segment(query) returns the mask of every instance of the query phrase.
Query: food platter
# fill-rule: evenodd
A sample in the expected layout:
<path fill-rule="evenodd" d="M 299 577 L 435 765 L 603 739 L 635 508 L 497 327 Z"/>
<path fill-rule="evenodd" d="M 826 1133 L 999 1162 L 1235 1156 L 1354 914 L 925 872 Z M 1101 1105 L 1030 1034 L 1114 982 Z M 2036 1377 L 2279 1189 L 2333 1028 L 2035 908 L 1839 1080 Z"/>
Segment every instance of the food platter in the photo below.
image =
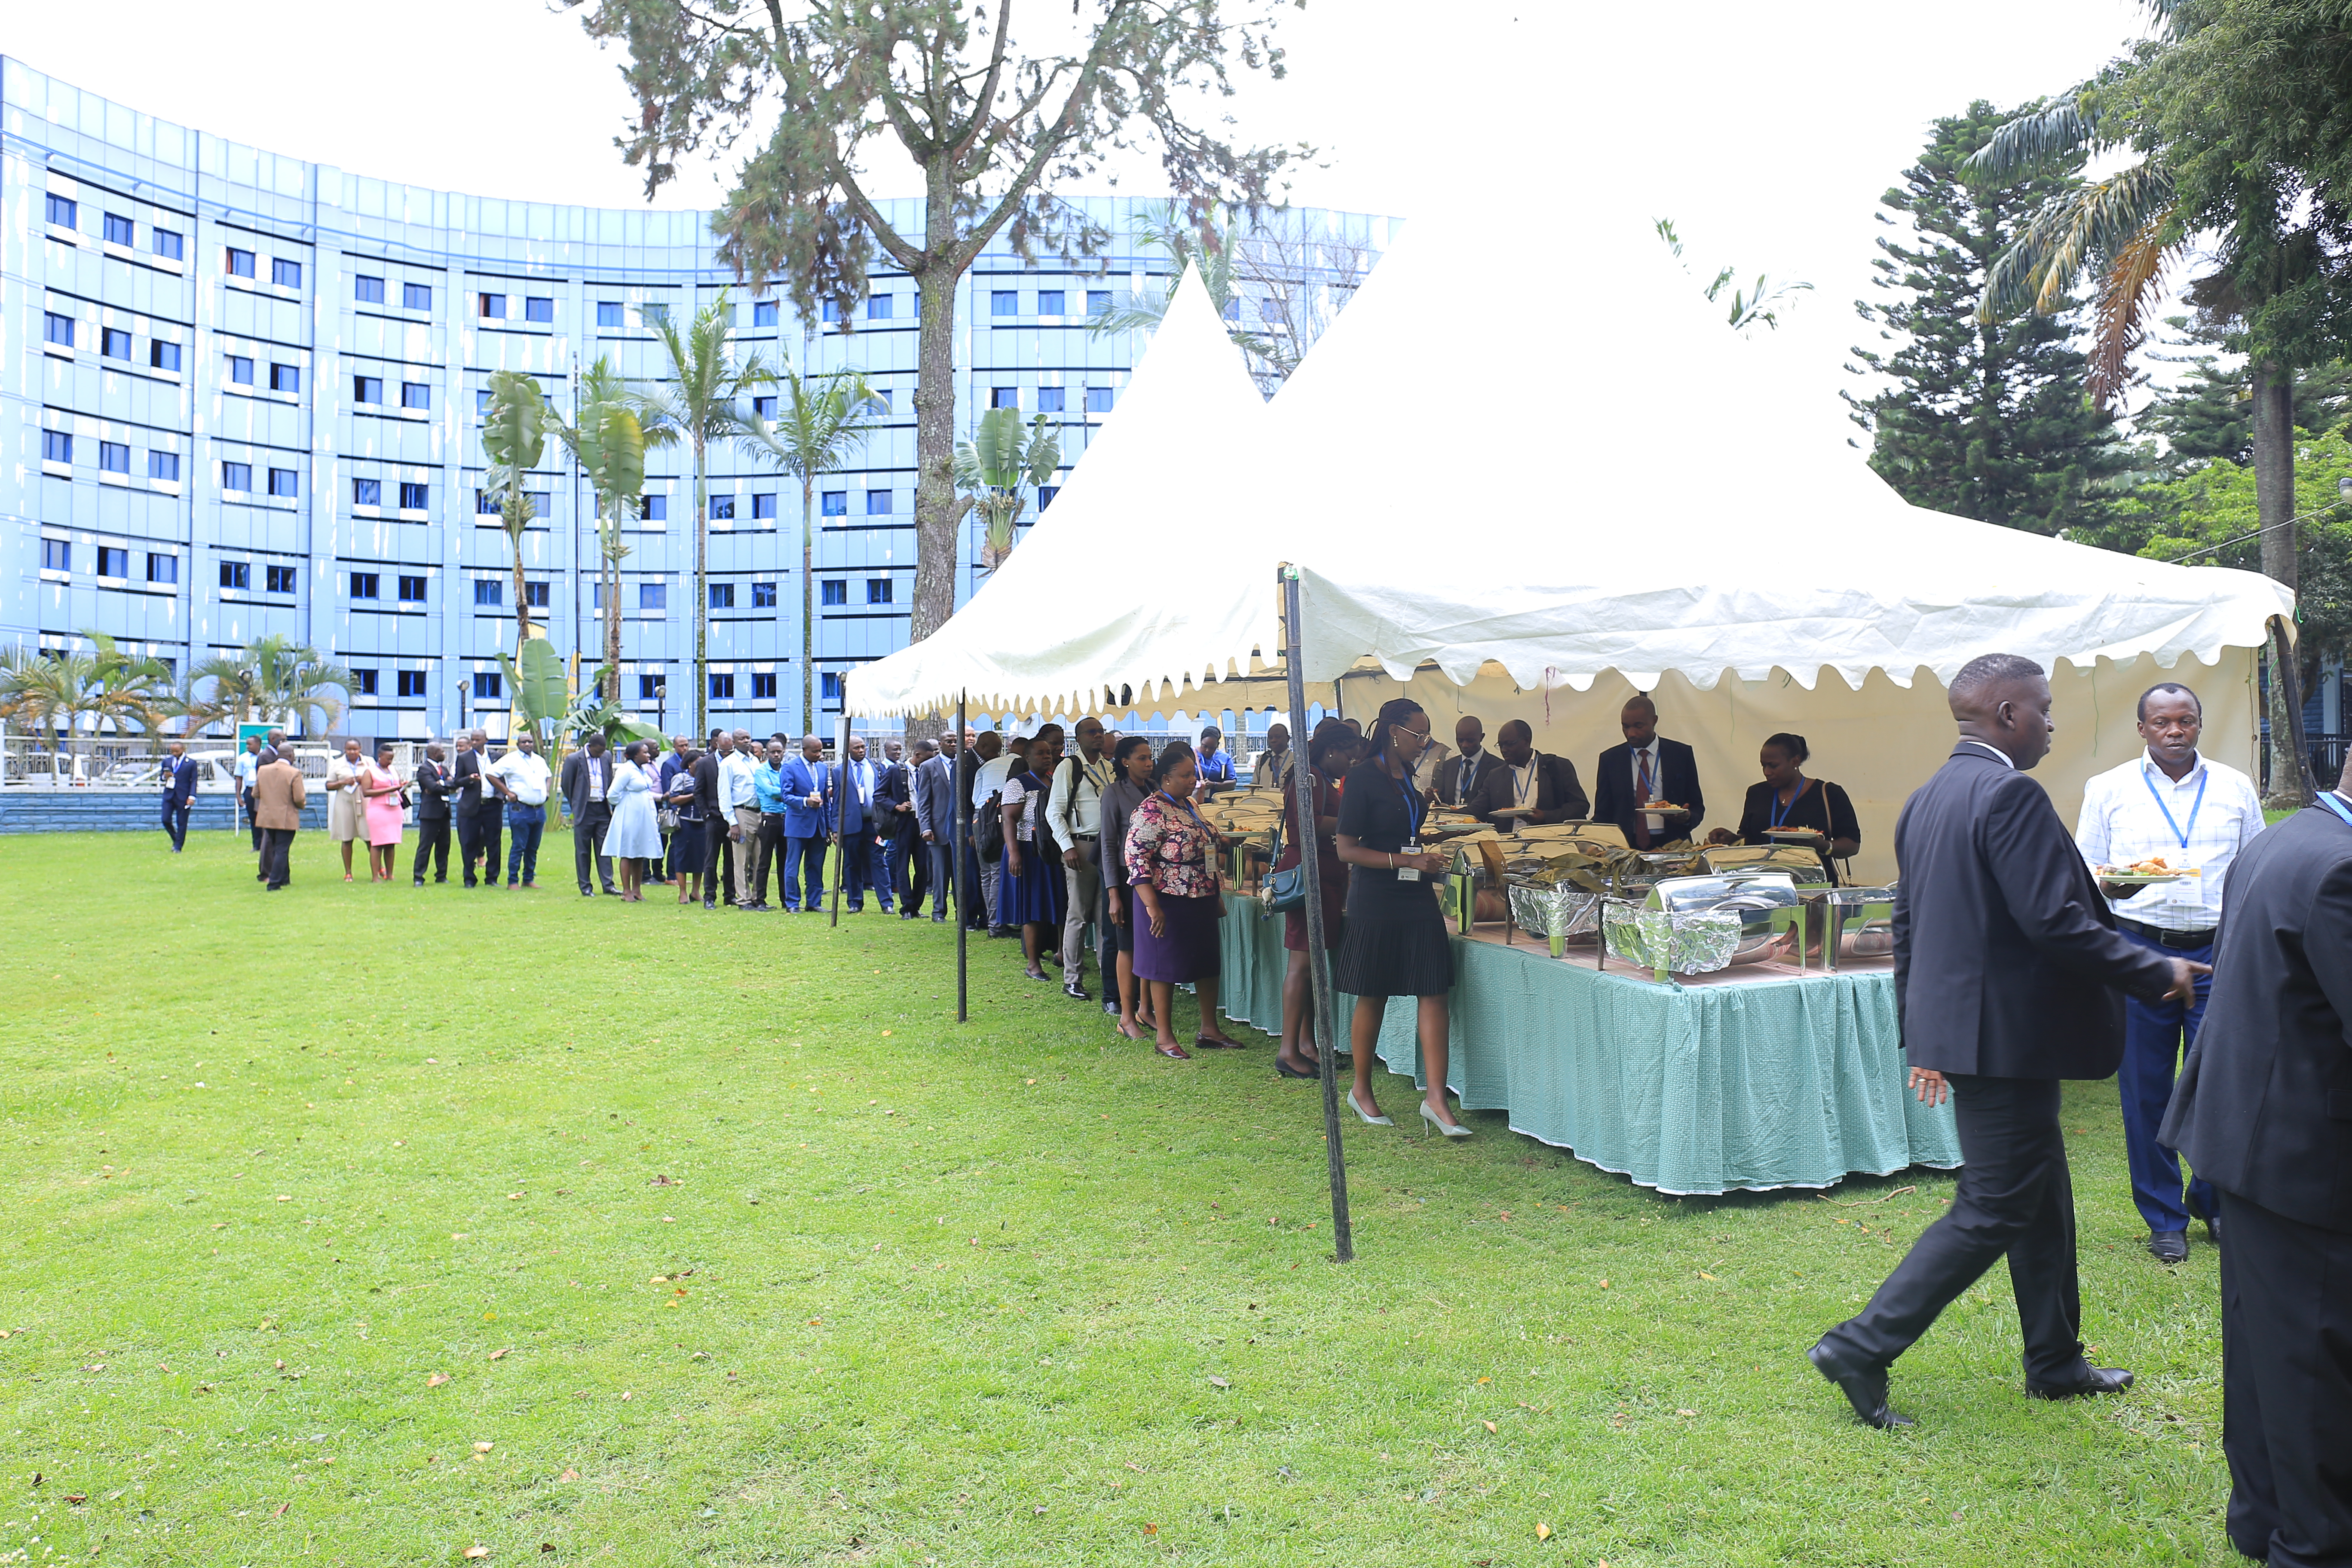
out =
<path fill-rule="evenodd" d="M 1822 841 L 1826 836 L 1817 829 L 1807 827 L 1788 827 L 1766 828 L 1765 835 L 1769 838 L 1814 842 Z"/>
<path fill-rule="evenodd" d="M 2095 875 L 2098 880 L 2111 884 L 2131 886 L 2148 886 L 2175 883 L 2202 877 L 2201 868 L 2173 866 L 2161 856 L 2154 856 L 2123 866 L 2102 866 L 2095 868 Z"/>

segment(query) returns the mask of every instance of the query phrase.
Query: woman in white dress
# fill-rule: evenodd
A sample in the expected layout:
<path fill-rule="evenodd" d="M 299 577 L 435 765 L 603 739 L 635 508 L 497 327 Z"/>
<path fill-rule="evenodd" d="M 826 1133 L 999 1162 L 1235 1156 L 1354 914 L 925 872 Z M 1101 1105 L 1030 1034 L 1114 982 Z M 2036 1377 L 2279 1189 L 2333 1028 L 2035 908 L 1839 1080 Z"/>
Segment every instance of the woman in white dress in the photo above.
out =
<path fill-rule="evenodd" d="M 612 816 L 601 850 L 617 863 L 625 901 L 643 901 L 641 889 L 646 862 L 660 858 L 662 850 L 654 802 L 654 784 L 649 770 L 652 752 L 651 743 L 640 741 L 628 746 L 615 769 L 610 791 Z"/>

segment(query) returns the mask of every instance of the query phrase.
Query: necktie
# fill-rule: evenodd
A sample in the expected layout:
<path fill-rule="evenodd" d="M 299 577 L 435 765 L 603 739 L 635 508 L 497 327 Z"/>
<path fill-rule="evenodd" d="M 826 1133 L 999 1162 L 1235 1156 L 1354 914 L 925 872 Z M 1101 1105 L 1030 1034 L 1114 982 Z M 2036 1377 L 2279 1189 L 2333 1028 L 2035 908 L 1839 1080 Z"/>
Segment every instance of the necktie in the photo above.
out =
<path fill-rule="evenodd" d="M 1637 752 L 1638 805 L 1644 805 L 1654 796 L 1654 784 L 1650 755 L 1646 749 Z M 1634 819 L 1634 834 L 1636 847 L 1647 849 L 1652 842 L 1645 815 L 1637 811 Z"/>

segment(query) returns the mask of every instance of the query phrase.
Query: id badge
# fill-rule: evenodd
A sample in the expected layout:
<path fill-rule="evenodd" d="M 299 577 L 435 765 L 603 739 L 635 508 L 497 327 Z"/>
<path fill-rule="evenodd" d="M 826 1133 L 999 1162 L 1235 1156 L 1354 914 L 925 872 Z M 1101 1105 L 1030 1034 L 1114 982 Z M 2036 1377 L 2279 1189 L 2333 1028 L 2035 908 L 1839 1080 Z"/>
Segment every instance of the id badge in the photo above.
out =
<path fill-rule="evenodd" d="M 1423 873 L 1417 868 L 1399 868 L 1394 874 L 1400 882 L 1419 882 Z M 1404 855 L 1417 855 L 1423 852 L 1417 838 L 1410 841 L 1398 852 Z"/>

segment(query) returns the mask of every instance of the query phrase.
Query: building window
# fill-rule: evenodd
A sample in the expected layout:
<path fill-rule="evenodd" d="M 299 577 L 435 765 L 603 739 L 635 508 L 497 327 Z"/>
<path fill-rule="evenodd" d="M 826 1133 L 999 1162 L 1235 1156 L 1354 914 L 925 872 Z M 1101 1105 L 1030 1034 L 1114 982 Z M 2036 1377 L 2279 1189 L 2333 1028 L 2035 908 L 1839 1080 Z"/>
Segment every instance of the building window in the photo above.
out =
<path fill-rule="evenodd" d="M 658 611 L 666 610 L 667 597 L 667 582 L 641 582 L 638 585 L 638 606 L 641 611 L 650 610 Z"/>
<path fill-rule="evenodd" d="M 126 548 L 100 545 L 97 552 L 97 575 L 102 578 L 128 578 L 130 552 Z"/>
<path fill-rule="evenodd" d="M 273 258 L 273 285 L 279 287 L 299 289 L 302 282 L 302 268 L 300 262 L 283 258 Z"/>
<path fill-rule="evenodd" d="M 249 589 L 249 563 L 224 561 L 219 563 L 219 587 L 241 591 Z"/>
<path fill-rule="evenodd" d="M 821 585 L 821 603 L 826 605 L 847 605 L 847 584 L 845 580 L 824 580 Z"/>
<path fill-rule="evenodd" d="M 478 316 L 485 319 L 505 319 L 507 311 L 507 297 L 502 294 L 481 293 L 478 297 Z"/>
<path fill-rule="evenodd" d="M 174 553 L 151 552 L 146 554 L 146 580 L 152 584 L 177 584 L 177 557 Z"/>
<path fill-rule="evenodd" d="M 382 404 L 384 385 L 382 377 L 361 374 L 353 377 L 353 402 L 361 404 Z"/>
<path fill-rule="evenodd" d="M 617 301 L 597 301 L 595 308 L 595 323 L 600 328 L 620 328 L 625 325 L 624 303 Z"/>
<path fill-rule="evenodd" d="M 502 699 L 502 674 L 497 671 L 478 671 L 472 675 L 472 695 L 478 701 Z"/>
<path fill-rule="evenodd" d="M 885 321 L 893 319 L 893 296 L 885 294 L 870 297 L 866 302 L 866 316 L 869 321 Z"/>
<path fill-rule="evenodd" d="M 403 283 L 402 305 L 404 310 L 422 311 L 430 311 L 433 302 L 433 289 L 431 286 L 413 283 Z"/>
<path fill-rule="evenodd" d="M 155 340 L 151 342 L 151 367 L 176 373 L 182 369 L 182 344 L 162 340 Z"/>
<path fill-rule="evenodd" d="M 758 300 L 752 304 L 752 324 L 755 328 L 772 327 L 778 325 L 778 303 L 773 300 Z"/>
<path fill-rule="evenodd" d="M 752 699 L 772 700 L 776 697 L 777 677 L 772 673 L 754 673 L 751 676 Z"/>
<path fill-rule="evenodd" d="M 891 515 L 893 510 L 893 490 L 869 490 L 866 492 L 866 514 L 871 516 Z"/>
<path fill-rule="evenodd" d="M 641 674 L 637 678 L 638 700 L 643 701 L 658 701 L 663 696 L 661 675 L 654 674 Z"/>
<path fill-rule="evenodd" d="M 151 240 L 155 255 L 176 260 L 184 258 L 184 237 L 179 232 L 160 228 L 151 230 Z"/>
<path fill-rule="evenodd" d="M 660 495 L 646 495 L 640 498 L 640 519 L 646 521 L 667 521 L 667 497 Z"/>
<path fill-rule="evenodd" d="M 76 324 L 73 317 L 57 312 L 45 312 L 45 339 L 47 342 L 71 348 L 76 342 Z"/>
<path fill-rule="evenodd" d="M 229 275 L 249 279 L 255 277 L 255 257 L 252 250 L 230 247 L 226 251 L 226 269 Z"/>
<path fill-rule="evenodd" d="M 709 517 L 714 521 L 732 521 L 735 516 L 735 498 L 731 496 L 712 496 L 708 498 Z"/>
<path fill-rule="evenodd" d="M 404 603 L 424 603 L 427 595 L 427 577 L 418 574 L 400 574 L 396 583 L 398 599 Z"/>
<path fill-rule="evenodd" d="M 764 395 L 752 398 L 753 414 L 760 419 L 772 421 L 777 416 L 778 397 L 772 395 Z"/>
<path fill-rule="evenodd" d="M 1107 413 L 1112 410 L 1114 399 L 1114 389 L 1108 386 L 1088 386 L 1086 390 L 1086 410 L 1089 413 Z"/>
<path fill-rule="evenodd" d="M 353 506 L 373 508 L 381 505 L 381 480 L 374 479 L 354 478 L 352 482 Z"/>
<path fill-rule="evenodd" d="M 349 575 L 350 597 L 353 599 L 364 599 L 373 600 L 379 597 L 379 574 L 373 572 L 362 572 L 353 571 Z"/>
<path fill-rule="evenodd" d="M 43 461 L 68 464 L 72 461 L 73 440 L 69 433 L 47 429 L 43 433 Z"/>
<path fill-rule="evenodd" d="M 548 580 L 527 580 L 525 584 L 526 605 L 530 607 L 545 608 L 550 605 L 551 587 Z"/>
<path fill-rule="evenodd" d="M 430 388 L 427 383 L 403 382 L 401 392 L 401 402 L 404 408 L 417 410 L 428 410 L 430 406 Z"/>
<path fill-rule="evenodd" d="M 475 491 L 476 511 L 478 515 L 497 515 L 499 509 L 496 498 L 486 489 L 477 488 Z"/>
<path fill-rule="evenodd" d="M 252 486 L 252 468 L 248 463 L 225 461 L 222 465 L 222 487 L 224 490 L 235 492 L 250 492 Z"/>
<path fill-rule="evenodd" d="M 352 671 L 356 683 L 354 689 L 354 695 L 373 697 L 378 694 L 378 671 L 373 668 L 359 668 Z"/>
<path fill-rule="evenodd" d="M 649 326 L 666 325 L 669 319 L 669 308 L 667 302 L 647 302 L 638 305 L 637 310 L 641 321 Z"/>
<path fill-rule="evenodd" d="M 1060 487 L 1055 486 L 1039 486 L 1036 492 L 1036 510 L 1041 513 L 1050 505 L 1056 495 Z"/>
<path fill-rule="evenodd" d="M 299 394 L 301 386 L 300 369 L 297 366 L 273 363 L 270 367 L 269 387 L 274 393 Z"/>
<path fill-rule="evenodd" d="M 996 290 L 992 292 L 991 311 L 992 317 L 1014 317 L 1018 315 L 1018 292 L 1013 290 Z"/>
<path fill-rule="evenodd" d="M 751 585 L 752 594 L 751 605 L 756 608 L 774 608 L 778 603 L 778 590 L 775 582 L 754 582 Z"/>
<path fill-rule="evenodd" d="M 254 361 L 250 356 L 227 355 L 228 378 L 232 383 L 250 386 L 254 382 Z"/>
<path fill-rule="evenodd" d="M 820 515 L 827 517 L 846 516 L 846 491 L 832 491 L 820 493 Z"/>
<path fill-rule="evenodd" d="M 1057 386 L 1042 386 L 1036 390 L 1036 408 L 1039 413 L 1061 413 L 1065 411 L 1065 389 Z"/>
<path fill-rule="evenodd" d="M 130 248 L 134 243 L 134 222 L 129 217 L 109 213 L 103 216 L 103 237 L 106 243 Z"/>
<path fill-rule="evenodd" d="M 475 409 L 478 418 L 485 418 L 489 411 L 493 401 L 493 395 L 488 388 L 477 389 L 475 395 Z"/>
<path fill-rule="evenodd" d="M 67 540 L 44 537 L 42 541 L 42 569 L 62 573 L 70 571 L 71 546 Z"/>
<path fill-rule="evenodd" d="M 709 695 L 712 700 L 731 700 L 735 697 L 733 674 L 714 673 L 709 676 Z"/>
<path fill-rule="evenodd" d="M 860 405 L 859 413 L 870 416 L 887 416 L 892 413 L 892 392 L 888 389 L 879 389 L 872 392 L 868 398 Z"/>
<path fill-rule="evenodd" d="M 46 197 L 46 219 L 50 225 L 69 229 L 77 228 L 78 205 L 74 200 L 51 192 Z"/>
<path fill-rule="evenodd" d="M 822 321 L 827 322 L 837 322 L 843 318 L 838 301 L 828 297 L 820 303 L 820 316 Z"/>
<path fill-rule="evenodd" d="M 269 565 L 266 567 L 265 589 L 268 593 L 292 595 L 297 591 L 297 568 L 291 565 Z"/>
<path fill-rule="evenodd" d="M 422 670 L 401 670 L 396 673 L 397 695 L 402 698 L 424 698 L 426 694 L 426 672 Z"/>
<path fill-rule="evenodd" d="M 991 390 L 990 407 L 994 408 L 1005 408 L 1019 409 L 1018 388 L 1014 386 L 992 386 Z"/>
<path fill-rule="evenodd" d="M 101 356 L 128 361 L 132 358 L 132 336 L 127 330 L 105 328 L 101 330 Z"/>
<path fill-rule="evenodd" d="M 891 578 L 867 578 L 866 584 L 866 603 L 870 605 L 887 605 L 893 603 L 893 584 Z"/>
<path fill-rule="evenodd" d="M 268 493 L 274 497 L 291 498 L 299 496 L 298 482 L 296 469 L 270 468 L 268 472 Z"/>
<path fill-rule="evenodd" d="M 354 278 L 354 298 L 360 302 L 381 304 L 385 300 L 384 279 L 379 277 L 359 275 Z"/>
<path fill-rule="evenodd" d="M 754 521 L 773 520 L 777 517 L 777 496 L 772 493 L 753 494 L 752 500 L 752 517 Z"/>
<path fill-rule="evenodd" d="M 735 604 L 734 584 L 722 583 L 713 583 L 709 584 L 709 607 L 715 609 L 732 609 Z"/>
<path fill-rule="evenodd" d="M 494 578 L 477 578 L 473 584 L 473 603 L 478 606 L 499 606 L 503 605 L 503 585 L 501 580 Z"/>
<path fill-rule="evenodd" d="M 130 473 L 130 448 L 127 444 L 102 440 L 99 444 L 99 466 L 101 470 L 126 475 Z"/>
<path fill-rule="evenodd" d="M 823 700 L 840 701 L 844 696 L 843 677 L 839 672 L 827 671 L 820 673 L 820 696 Z"/>
<path fill-rule="evenodd" d="M 525 297 L 525 320 L 538 322 L 551 322 L 554 315 L 554 302 L 551 297 Z"/>
<path fill-rule="evenodd" d="M 1037 314 L 1044 316 L 1062 316 L 1065 312 L 1066 293 L 1060 290 L 1039 290 L 1037 297 Z"/>
<path fill-rule="evenodd" d="M 1087 290 L 1087 309 L 1089 316 L 1108 315 L 1113 308 L 1113 299 L 1111 290 Z"/>
<path fill-rule="evenodd" d="M 402 510 L 429 510 L 429 483 L 404 481 L 399 486 L 399 503 Z"/>
<path fill-rule="evenodd" d="M 173 452 L 151 450 L 147 473 L 151 479 L 176 482 L 180 477 L 180 454 Z"/>

